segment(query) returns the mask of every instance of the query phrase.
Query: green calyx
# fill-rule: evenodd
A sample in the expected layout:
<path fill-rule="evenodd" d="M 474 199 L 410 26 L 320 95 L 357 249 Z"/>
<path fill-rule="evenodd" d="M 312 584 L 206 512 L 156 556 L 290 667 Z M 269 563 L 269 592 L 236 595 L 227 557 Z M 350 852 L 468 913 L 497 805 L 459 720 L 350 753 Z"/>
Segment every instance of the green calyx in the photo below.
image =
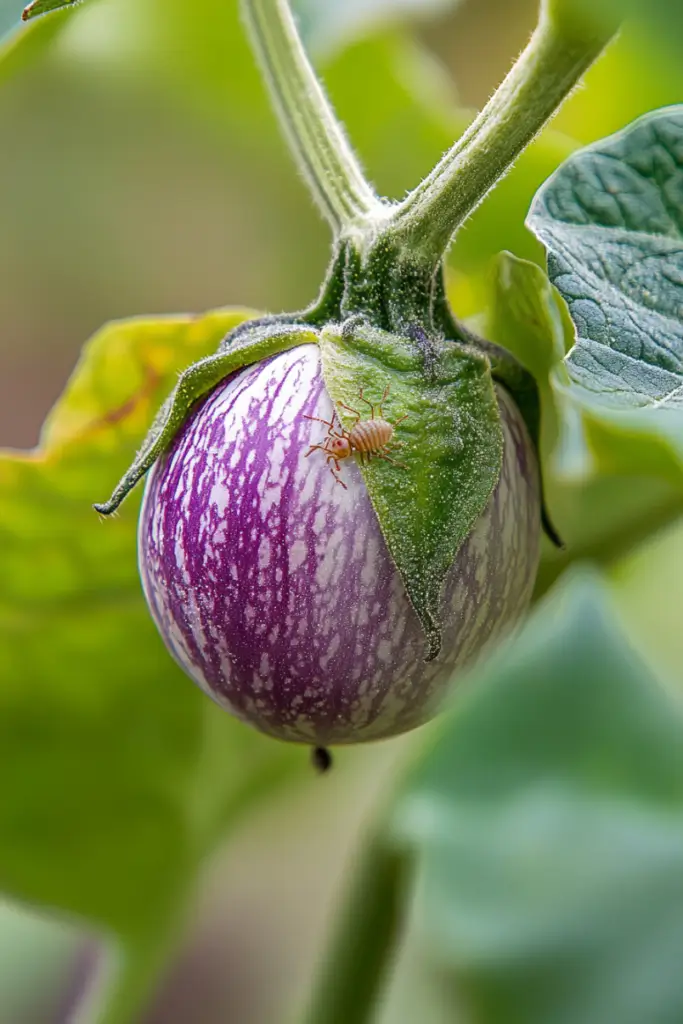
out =
<path fill-rule="evenodd" d="M 427 643 L 426 659 L 436 658 L 441 646 L 441 591 L 459 549 L 485 507 L 500 475 L 503 449 L 502 428 L 488 359 L 475 349 L 433 338 L 410 338 L 384 332 L 357 316 L 340 325 L 330 325 L 321 332 L 320 341 L 323 375 L 344 427 L 352 430 L 356 417 L 351 410 L 360 407 L 364 419 L 370 414 L 359 401 L 359 395 L 383 396 L 382 418 L 392 424 L 400 420 L 400 448 L 391 450 L 391 461 L 378 457 L 361 463 L 361 470 L 390 552 L 423 627 Z"/>
<path fill-rule="evenodd" d="M 388 458 L 376 457 L 359 464 L 388 547 L 425 632 L 427 660 L 437 656 L 441 642 L 441 590 L 458 551 L 485 508 L 500 476 L 504 437 L 493 383 L 504 382 L 518 401 L 534 436 L 539 404 L 534 380 L 508 353 L 471 335 L 452 317 L 445 298 L 442 271 L 398 256 L 386 242 L 364 257 L 349 241 L 338 246 L 319 300 L 305 312 L 244 322 L 227 335 L 217 352 L 184 370 L 136 457 L 109 500 L 94 507 L 103 515 L 110 515 L 168 447 L 198 401 L 231 373 L 302 344 L 319 345 L 324 379 L 345 430 L 352 429 L 356 416 L 347 410 L 360 407 L 362 420 L 372 415 L 359 396 L 371 396 L 376 405 L 385 394 L 381 416 L 391 424 L 400 419 L 400 446 Z"/>
<path fill-rule="evenodd" d="M 318 302 L 302 312 L 250 321 L 228 334 L 215 354 L 186 369 L 159 414 L 138 455 L 108 501 L 94 507 L 105 516 L 112 513 L 170 444 L 196 403 L 231 373 L 304 343 L 320 346 L 323 377 L 347 433 L 351 428 L 362 391 L 376 403 L 385 395 L 383 413 L 390 423 L 401 418 L 400 457 L 378 452 L 360 466 L 386 542 L 425 631 L 428 659 L 437 656 L 441 641 L 441 591 L 459 549 L 485 508 L 501 474 L 503 436 L 494 384 L 502 384 L 516 401 L 534 443 L 538 442 L 540 407 L 537 383 L 510 353 L 472 334 L 456 321 L 449 308 L 444 286 L 443 259 L 454 233 L 562 101 L 608 40 L 608 36 L 569 37 L 552 4 L 542 8 L 538 29 L 514 68 L 473 124 L 423 182 L 399 204 L 379 198 L 366 179 L 303 50 L 286 0 L 242 0 L 244 18 L 291 149 L 334 233 L 333 257 Z M 546 516 L 546 531 L 557 540 Z"/>

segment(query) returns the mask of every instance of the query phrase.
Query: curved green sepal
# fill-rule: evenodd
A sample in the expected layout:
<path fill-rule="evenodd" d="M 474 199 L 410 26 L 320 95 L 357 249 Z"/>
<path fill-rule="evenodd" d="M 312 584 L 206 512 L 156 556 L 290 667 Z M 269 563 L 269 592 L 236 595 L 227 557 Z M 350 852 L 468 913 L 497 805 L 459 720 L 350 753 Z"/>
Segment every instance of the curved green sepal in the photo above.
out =
<path fill-rule="evenodd" d="M 444 292 L 439 297 L 439 324 L 447 339 L 476 349 L 485 354 L 489 361 L 493 379 L 504 386 L 514 400 L 519 409 L 534 445 L 538 448 L 540 429 L 540 399 L 538 383 L 534 374 L 507 348 L 485 339 L 473 331 L 453 315 Z"/>
<path fill-rule="evenodd" d="M 493 379 L 504 386 L 511 395 L 520 411 L 540 461 L 541 415 L 541 400 L 539 386 L 537 380 L 509 351 L 493 342 L 478 338 L 475 342 L 478 348 L 487 355 L 491 364 L 491 371 Z M 565 545 L 552 522 L 543 492 L 541 511 L 542 527 L 548 538 L 556 547 L 562 549 Z"/>
<path fill-rule="evenodd" d="M 95 510 L 104 515 L 112 514 L 168 446 L 184 422 L 193 404 L 232 372 L 301 344 L 318 343 L 318 334 L 312 328 L 294 324 L 287 324 L 274 318 L 242 324 L 224 339 L 217 353 L 207 357 L 190 366 L 182 373 L 174 390 L 161 407 L 134 461 L 122 478 L 108 501 L 94 505 Z"/>
<path fill-rule="evenodd" d="M 540 415 L 541 411 L 539 389 L 535 378 L 508 350 L 497 344 L 473 334 L 467 331 L 467 340 L 487 356 L 489 360 L 493 379 L 504 386 L 514 400 L 519 409 L 533 443 L 538 448 L 540 433 Z"/>
<path fill-rule="evenodd" d="M 436 344 L 424 338 L 415 341 L 372 328 L 358 317 L 342 325 L 331 325 L 322 330 L 320 342 L 324 380 L 345 427 L 350 429 L 356 417 L 339 406 L 340 402 L 357 409 L 360 391 L 377 405 L 388 386 L 389 391 L 383 405 L 384 418 L 391 423 L 407 416 L 396 428 L 395 439 L 402 446 L 389 453 L 395 464 L 376 457 L 360 467 L 388 547 L 425 632 L 427 644 L 426 660 L 436 657 L 441 647 L 442 619 L 441 599 L 444 582 L 459 550 L 484 509 L 499 478 L 503 448 L 502 428 L 488 359 L 465 346 Z M 362 418 L 370 417 L 368 407 Z"/>
<path fill-rule="evenodd" d="M 541 397 L 537 377 L 525 367 L 514 354 L 507 349 L 476 334 L 455 318 L 448 309 L 448 320 L 446 324 L 447 335 L 458 338 L 463 343 L 474 347 L 486 355 L 489 361 L 493 380 L 503 385 L 512 397 L 518 407 L 538 456 L 540 466 L 541 408 Z M 564 548 L 564 543 L 554 526 L 543 493 L 541 513 L 542 526 L 549 540 L 558 548 Z"/>

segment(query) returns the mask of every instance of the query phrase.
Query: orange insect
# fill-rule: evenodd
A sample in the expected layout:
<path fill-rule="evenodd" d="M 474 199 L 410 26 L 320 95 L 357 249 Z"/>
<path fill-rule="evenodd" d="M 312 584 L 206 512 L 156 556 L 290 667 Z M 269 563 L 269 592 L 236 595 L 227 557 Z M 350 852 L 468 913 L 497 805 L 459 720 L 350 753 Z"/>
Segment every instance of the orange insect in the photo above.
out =
<path fill-rule="evenodd" d="M 358 455 L 361 463 L 368 462 L 373 458 L 380 458 L 402 468 L 407 468 L 387 453 L 401 446 L 400 442 L 393 442 L 392 439 L 396 426 L 406 419 L 408 414 L 402 416 L 392 424 L 384 419 L 382 406 L 389 393 L 390 385 L 386 386 L 381 402 L 376 406 L 363 396 L 363 388 L 359 394 L 359 400 L 369 405 L 371 415 L 369 420 L 362 420 L 361 413 L 344 403 L 338 405 L 357 416 L 350 430 L 346 430 L 340 420 L 338 430 L 335 426 L 334 415 L 331 421 L 305 415 L 304 418 L 322 423 L 328 427 L 328 434 L 321 443 L 311 445 L 305 457 L 309 456 L 313 451 L 320 450 L 326 453 L 328 465 L 337 482 L 347 489 L 339 474 L 341 470 L 340 462 L 354 455 Z M 375 408 L 380 415 L 375 417 Z"/>

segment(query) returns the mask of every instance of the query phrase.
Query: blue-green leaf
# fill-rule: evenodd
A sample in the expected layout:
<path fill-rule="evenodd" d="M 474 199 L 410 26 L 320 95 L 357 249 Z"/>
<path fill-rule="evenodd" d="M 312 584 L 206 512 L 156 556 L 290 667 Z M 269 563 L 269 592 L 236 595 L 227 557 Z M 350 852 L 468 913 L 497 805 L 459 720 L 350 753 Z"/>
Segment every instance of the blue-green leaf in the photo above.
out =
<path fill-rule="evenodd" d="M 415 857 L 416 879 L 409 937 L 449 1013 L 442 1019 L 460 1019 L 459 1011 L 481 1024 L 670 1024 L 683 1018 L 683 982 L 678 955 L 683 937 L 683 709 L 631 647 L 611 610 L 607 592 L 595 577 L 577 577 L 533 616 L 518 639 L 474 679 L 433 747 L 415 769 L 394 811 L 393 837 Z"/>
<path fill-rule="evenodd" d="M 683 108 L 673 106 L 639 119 L 627 130 L 572 155 L 538 192 L 527 222 L 547 249 L 549 281 L 539 268 L 504 254 L 497 265 L 489 330 L 495 341 L 511 348 L 539 380 L 544 412 L 543 451 L 547 494 L 559 528 L 571 547 L 567 558 L 586 553 L 607 561 L 683 509 Z M 561 568 L 562 558 L 553 562 L 550 578 Z"/>
<path fill-rule="evenodd" d="M 622 133 L 572 155 L 540 191 L 533 204 L 527 223 L 547 247 L 549 276 L 567 302 L 576 327 L 576 343 L 566 362 L 572 380 L 610 409 L 659 409 L 659 427 L 670 421 L 664 417 L 683 406 L 683 107 L 663 110 L 644 117 Z"/>
<path fill-rule="evenodd" d="M 588 557 L 607 564 L 652 531 L 680 513 L 683 501 L 677 470 L 668 463 L 662 441 L 655 435 L 639 438 L 631 428 L 607 414 L 603 406 L 582 401 L 583 390 L 573 383 L 564 353 L 571 350 L 575 331 L 565 303 L 539 267 L 503 252 L 496 263 L 487 329 L 490 337 L 510 349 L 538 380 L 542 407 L 541 452 L 545 492 L 551 515 L 568 547 L 563 553 L 547 551 L 541 566 L 538 587 L 544 590 L 571 559 Z"/>

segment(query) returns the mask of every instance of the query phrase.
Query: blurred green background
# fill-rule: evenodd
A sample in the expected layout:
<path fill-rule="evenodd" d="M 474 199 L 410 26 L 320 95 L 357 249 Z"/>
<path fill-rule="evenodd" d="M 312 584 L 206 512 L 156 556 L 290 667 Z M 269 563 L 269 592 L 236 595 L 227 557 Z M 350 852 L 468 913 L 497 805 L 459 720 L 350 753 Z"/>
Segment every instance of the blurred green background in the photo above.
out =
<path fill-rule="evenodd" d="M 231 304 L 273 311 L 302 307 L 314 297 L 326 264 L 330 240 L 282 144 L 244 39 L 238 38 L 233 6 L 221 0 L 99 0 L 79 10 L 52 46 L 0 87 L 0 446 L 23 448 L 35 446 L 44 417 L 64 386 L 84 341 L 106 320 L 137 315 L 198 311 Z M 388 790 L 396 767 L 411 753 L 412 738 L 346 754 L 331 777 L 298 782 L 260 808 L 209 867 L 187 941 L 146 1019 L 156 1024 L 233 1022 L 240 1024 L 278 1024 L 303 992 L 321 955 L 343 872 L 365 821 Z M 456 4 L 378 4 L 375 17 L 348 18 L 355 6 L 323 0 L 302 0 L 301 13 L 319 68 L 372 180 L 388 195 L 399 196 L 426 172 L 496 85 L 528 37 L 537 15 L 533 0 L 465 0 Z M 538 185 L 573 147 L 616 130 L 647 109 L 683 100 L 683 64 L 639 26 L 626 30 L 501 188 L 476 214 L 451 255 L 454 304 L 464 315 L 476 314 L 483 301 L 490 257 L 503 248 L 540 261 L 540 249 L 523 228 L 524 210 Z M 0 1024 L 39 1024 L 60 1020 L 89 945 L 78 925 L 57 924 L 9 904 L 0 909 Z M 633 643 L 646 654 L 659 678 L 683 687 L 683 634 L 679 623 L 683 597 L 683 526 L 674 526 L 613 568 L 610 586 Z M 411 959 L 390 989 L 381 1019 L 388 1024 L 453 1020 L 452 1008 L 444 1015 L 437 984 L 424 978 Z M 0 31 L 13 28 L 21 4 L 0 0 Z M 489 1004 L 472 1021 L 517 1021 Z M 579 1017 L 555 1017 L 564 1024 L 579 1024 Z"/>

